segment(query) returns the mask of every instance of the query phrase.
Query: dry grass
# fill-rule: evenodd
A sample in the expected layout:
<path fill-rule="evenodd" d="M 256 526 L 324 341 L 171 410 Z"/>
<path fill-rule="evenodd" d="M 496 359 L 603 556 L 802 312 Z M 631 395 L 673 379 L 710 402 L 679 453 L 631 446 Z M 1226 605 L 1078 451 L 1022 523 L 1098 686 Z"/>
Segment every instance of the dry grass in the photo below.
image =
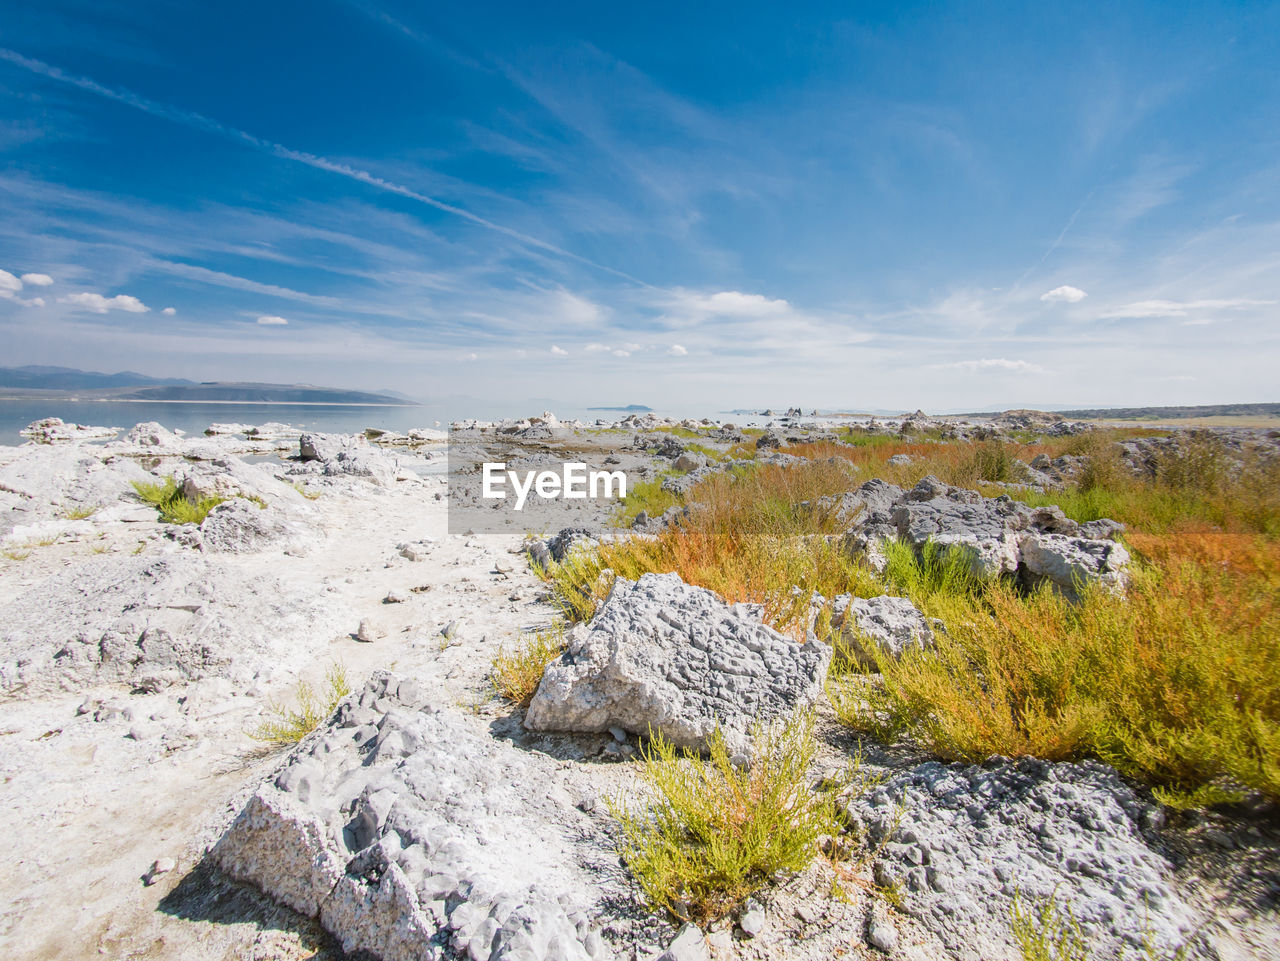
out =
<path fill-rule="evenodd" d="M 523 634 L 513 647 L 500 646 L 491 666 L 490 677 L 495 689 L 500 696 L 523 707 L 527 707 L 536 691 L 548 664 L 562 653 L 565 647 L 565 642 L 563 625 L 558 625 L 548 630 Z"/>
<path fill-rule="evenodd" d="M 862 596 L 881 592 L 873 576 L 823 535 L 837 535 L 842 528 L 837 518 L 816 508 L 819 498 L 848 490 L 854 481 L 839 463 L 823 461 L 794 467 L 763 465 L 727 474 L 712 475 L 689 495 L 698 507 L 684 523 L 667 527 L 654 541 L 634 540 L 578 555 L 546 572 L 564 612 L 572 620 L 587 620 L 608 591 L 615 575 L 634 579 L 647 572 L 678 572 L 687 583 L 709 588 L 731 602 L 745 601 L 763 604 L 767 623 L 802 638 L 808 621 L 810 594 L 816 590 L 828 598 L 847 592 Z"/>
<path fill-rule="evenodd" d="M 882 687 L 836 689 L 835 704 L 843 722 L 890 739 L 906 733 L 941 758 L 977 762 L 995 754 L 1065 760 L 1091 755 L 1157 787 L 1166 802 L 1189 807 L 1224 800 L 1250 789 L 1280 799 L 1280 604 L 1273 544 L 1248 563 L 1261 572 L 1244 575 L 1239 566 L 1203 565 L 1183 558 L 1175 545 L 1148 541 L 1153 555 L 1165 550 L 1168 562 L 1139 565 L 1125 598 L 1094 590 L 1075 605 L 1046 590 L 1022 597 L 1009 584 L 988 584 L 979 597 L 937 595 L 924 599 L 926 612 L 944 619 L 948 629 L 931 653 L 910 653 L 899 662 L 881 658 Z"/>
<path fill-rule="evenodd" d="M 323 689 L 318 692 L 307 682 L 298 683 L 294 706 L 271 704 L 269 717 L 250 732 L 248 736 L 277 748 L 289 747 L 297 743 L 331 716 L 339 704 L 352 691 L 344 665 L 334 663 L 326 673 Z"/>

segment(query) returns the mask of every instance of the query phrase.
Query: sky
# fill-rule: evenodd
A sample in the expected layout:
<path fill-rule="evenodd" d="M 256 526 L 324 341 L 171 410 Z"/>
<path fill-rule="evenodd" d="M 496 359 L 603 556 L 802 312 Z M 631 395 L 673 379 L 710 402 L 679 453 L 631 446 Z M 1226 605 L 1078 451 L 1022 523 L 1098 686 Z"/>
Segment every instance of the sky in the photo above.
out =
<path fill-rule="evenodd" d="M 719 410 L 760 405 L 936 411 L 1280 401 L 1280 4 L 691 3 L 426 4 L 393 0 L 278 0 L 191 5 L 144 0 L 6 2 L 0 22 L 0 365 L 45 364 L 207 380 L 256 380 L 398 391 L 419 399 L 470 398 L 516 409 L 533 397 L 576 407 L 594 403 Z"/>

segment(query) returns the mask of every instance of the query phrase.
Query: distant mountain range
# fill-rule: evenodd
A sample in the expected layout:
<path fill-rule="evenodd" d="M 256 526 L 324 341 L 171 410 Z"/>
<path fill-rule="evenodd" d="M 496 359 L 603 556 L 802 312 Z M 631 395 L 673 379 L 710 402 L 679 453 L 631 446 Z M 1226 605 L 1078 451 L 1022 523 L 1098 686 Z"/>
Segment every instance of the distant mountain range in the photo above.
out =
<path fill-rule="evenodd" d="M 300 403 L 378 405 L 417 405 L 414 401 L 399 395 L 303 385 L 287 385 L 263 383 L 214 382 L 197 383 L 186 379 L 152 377 L 128 371 L 111 374 L 50 366 L 25 366 L 14 368 L 0 368 L 0 388 L 28 392 L 40 392 L 42 396 L 90 391 L 94 396 L 80 398 L 113 401 L 126 400 L 261 403 Z"/>
<path fill-rule="evenodd" d="M 651 412 L 653 408 L 643 405 L 633 404 L 625 406 L 602 406 L 588 407 L 587 410 L 592 411 L 627 412 Z"/>
<path fill-rule="evenodd" d="M 106 388 L 133 387 L 148 385 L 183 386 L 194 386 L 195 382 L 183 379 L 156 378 L 130 371 L 109 374 L 63 367 L 31 365 L 13 368 L 0 368 L 0 387 L 48 390 L 76 390 Z"/>

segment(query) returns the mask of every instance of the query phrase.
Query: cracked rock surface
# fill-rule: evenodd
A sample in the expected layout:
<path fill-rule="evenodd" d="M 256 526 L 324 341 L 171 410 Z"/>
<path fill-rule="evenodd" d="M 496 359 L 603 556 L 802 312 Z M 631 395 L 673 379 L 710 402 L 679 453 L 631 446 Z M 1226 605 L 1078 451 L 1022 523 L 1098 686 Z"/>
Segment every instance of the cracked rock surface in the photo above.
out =
<path fill-rule="evenodd" d="M 819 697 L 831 657 L 831 648 L 814 640 L 801 645 L 761 623 L 758 615 L 740 605 L 727 605 L 711 591 L 685 584 L 677 574 L 644 574 L 637 582 L 619 578 L 589 624 L 571 630 L 566 653 L 548 666 L 526 715 L 525 726 L 532 730 L 604 732 L 614 725 L 635 734 L 647 734 L 652 727 L 678 746 L 702 748 L 719 722 L 732 752 L 747 752 L 751 723 L 784 717 Z"/>
<path fill-rule="evenodd" d="M 1053 764 L 1028 758 L 1015 763 L 998 758 L 981 767 L 927 762 L 897 775 L 849 804 L 850 819 L 864 827 L 873 844 L 885 843 L 874 873 L 881 886 L 901 888 L 909 914 L 924 920 L 958 959 L 988 959 L 991 944 L 1009 943 L 1008 927 L 1015 893 L 1026 906 L 1051 898 L 1074 916 L 1100 958 L 1138 949 L 1149 936 L 1159 952 L 1171 952 L 1191 936 L 1199 918 L 1167 883 L 1171 864 L 1153 845 L 1151 832 L 1159 826 L 1159 809 L 1139 799 L 1112 768 L 1093 762 Z"/>
<path fill-rule="evenodd" d="M 232 877 L 250 882 L 302 913 L 316 918 L 351 952 L 362 951 L 387 961 L 465 957 L 482 961 L 554 958 L 587 961 L 612 956 L 595 925 L 605 898 L 626 896 L 621 872 L 593 817 L 575 808 L 551 758 L 530 755 L 476 733 L 455 711 L 434 701 L 419 682 L 376 671 L 362 691 L 347 700 L 328 727 L 309 738 L 274 779 L 261 786 L 213 850 L 213 857 Z"/>

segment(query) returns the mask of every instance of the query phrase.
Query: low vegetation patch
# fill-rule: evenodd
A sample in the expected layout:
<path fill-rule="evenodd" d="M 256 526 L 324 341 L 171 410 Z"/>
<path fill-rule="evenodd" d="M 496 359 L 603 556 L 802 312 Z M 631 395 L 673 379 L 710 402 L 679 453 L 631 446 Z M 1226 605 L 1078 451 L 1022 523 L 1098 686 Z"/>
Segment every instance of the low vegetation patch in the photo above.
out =
<path fill-rule="evenodd" d="M 63 518 L 69 520 L 84 520 L 94 515 L 100 508 L 96 505 L 82 505 L 68 508 L 63 511 Z"/>
<path fill-rule="evenodd" d="M 813 790 L 808 773 L 816 751 L 812 714 L 801 713 L 784 726 L 758 727 L 754 733 L 754 762 L 746 768 L 733 765 L 722 734 L 717 731 L 710 740 L 707 756 L 676 748 L 657 735 L 642 750 L 642 779 L 651 796 L 650 806 L 639 810 L 621 796 L 608 803 L 621 828 L 620 853 L 651 905 L 703 923 L 728 914 L 780 872 L 800 871 L 813 859 L 820 836 L 840 834 L 834 790 Z"/>
<path fill-rule="evenodd" d="M 1006 583 L 985 584 L 980 594 L 915 593 L 926 612 L 948 625 L 931 652 L 909 652 L 900 660 L 878 659 L 884 683 L 836 695 L 837 709 L 845 723 L 890 739 L 906 734 L 943 759 L 979 762 L 995 754 L 1065 760 L 1092 755 L 1153 786 L 1167 804 L 1194 806 L 1230 799 L 1245 789 L 1280 798 L 1280 618 L 1275 567 L 1256 574 L 1191 562 L 1175 554 L 1167 564 L 1138 563 L 1125 597 L 1093 589 L 1074 604 L 1046 589 L 1024 597 Z"/>
<path fill-rule="evenodd" d="M 221 497 L 209 497 L 197 499 L 188 498 L 171 475 L 161 483 L 133 482 L 133 488 L 141 500 L 156 507 L 162 520 L 168 523 L 181 524 L 201 524 L 214 507 L 226 500 Z"/>
<path fill-rule="evenodd" d="M 495 689 L 500 696 L 523 707 L 527 707 L 536 691 L 547 665 L 561 654 L 565 647 L 563 624 L 547 630 L 522 634 L 518 641 L 509 649 L 504 645 L 500 647 L 492 663 L 490 677 Z"/>
<path fill-rule="evenodd" d="M 575 555 L 545 572 L 568 619 L 588 620 L 617 576 L 635 579 L 645 573 L 677 571 L 686 582 L 712 590 L 731 602 L 746 601 L 764 605 L 766 622 L 803 640 L 808 623 L 812 591 L 829 599 L 846 592 L 868 597 L 883 592 L 875 576 L 826 536 L 840 533 L 842 525 L 832 512 L 818 509 L 819 498 L 848 490 L 854 484 L 850 473 L 837 462 L 822 461 L 798 466 L 757 465 L 709 477 L 694 488 L 688 499 L 697 506 L 682 523 L 667 526 L 654 540 L 633 540 Z"/>
<path fill-rule="evenodd" d="M 1280 800 L 1280 460 L 1228 451 L 1210 434 L 1156 450 L 1138 472 L 1122 461 L 1116 441 L 1156 435 L 1155 431 L 1103 431 L 1031 442 L 923 442 L 854 431 L 843 431 L 841 443 L 797 444 L 788 449 L 810 461 L 793 467 L 760 464 L 712 476 L 684 495 L 690 515 L 653 537 L 582 551 L 544 572 L 569 620 L 587 620 L 617 578 L 670 571 L 727 599 L 763 604 L 766 622 L 802 640 L 811 624 L 823 637 L 830 607 L 815 620 L 810 596 L 900 594 L 946 625 L 933 649 L 878 663 L 880 678 L 832 677 L 832 699 L 844 723 L 887 739 L 909 738 L 942 758 L 975 762 L 996 754 L 1063 760 L 1095 757 L 1154 787 L 1164 802 L 1201 807 L 1255 791 Z M 849 556 L 839 542 L 847 523 L 817 507 L 822 497 L 851 490 L 874 476 L 908 488 L 928 474 L 996 496 L 1007 493 L 1034 505 L 1056 505 L 1079 522 L 1108 516 L 1126 524 L 1125 540 L 1134 558 L 1126 596 L 1086 590 L 1075 604 L 1047 590 L 1028 592 L 1005 580 L 978 581 L 962 554 L 890 544 L 882 573 Z M 1006 486 L 1036 454 L 1077 457 L 1074 481 L 1058 492 Z"/>
<path fill-rule="evenodd" d="M 318 691 L 306 681 L 298 684 L 293 705 L 272 704 L 267 718 L 249 733 L 252 738 L 278 748 L 289 747 L 297 743 L 331 716 L 341 701 L 352 692 L 345 665 L 333 664 L 326 673 L 323 685 Z"/>

